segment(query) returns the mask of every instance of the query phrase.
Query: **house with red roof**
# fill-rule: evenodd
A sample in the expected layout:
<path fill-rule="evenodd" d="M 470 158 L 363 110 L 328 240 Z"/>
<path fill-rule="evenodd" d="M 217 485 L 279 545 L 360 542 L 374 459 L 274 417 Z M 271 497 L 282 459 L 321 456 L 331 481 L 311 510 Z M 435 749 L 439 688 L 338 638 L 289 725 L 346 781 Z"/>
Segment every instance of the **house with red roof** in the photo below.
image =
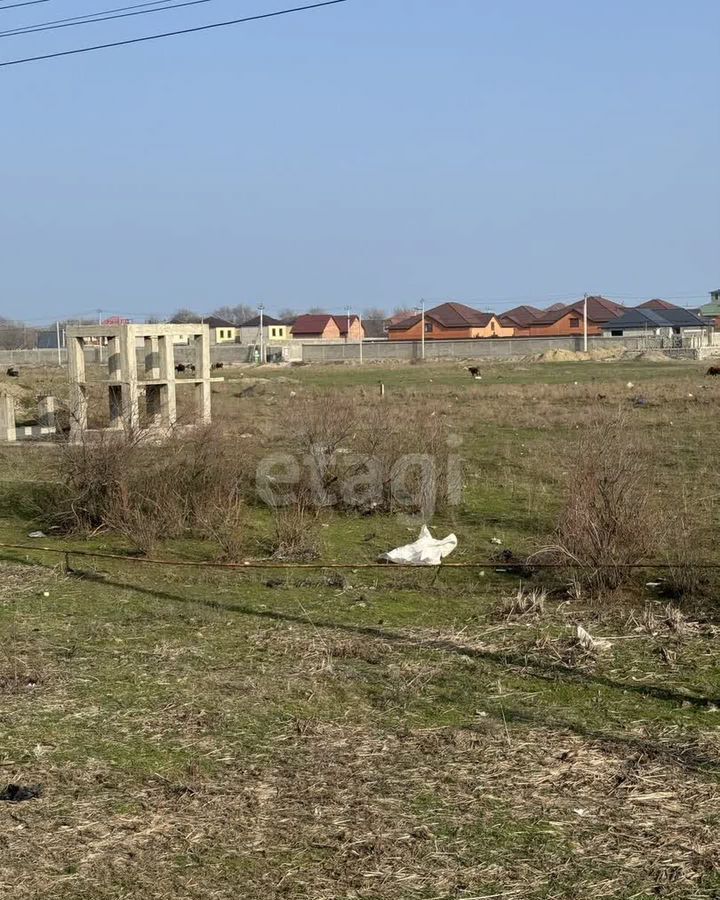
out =
<path fill-rule="evenodd" d="M 547 336 L 581 336 L 584 332 L 584 300 L 580 299 L 576 302 L 548 311 L 539 318 L 529 324 L 527 328 L 527 335 L 532 337 Z M 603 325 L 609 321 L 622 315 L 627 310 L 624 306 L 601 296 L 587 297 L 588 335 L 602 335 Z"/>
<path fill-rule="evenodd" d="M 668 310 L 681 308 L 669 302 L 658 298 L 654 298 L 644 302 L 635 308 L 640 309 Z"/>
<path fill-rule="evenodd" d="M 513 327 L 513 336 L 526 336 L 531 323 L 542 317 L 545 313 L 544 311 L 535 307 L 528 305 L 521 305 L 506 311 L 498 316 L 500 323 L 507 327 Z"/>
<path fill-rule="evenodd" d="M 364 338 L 364 330 L 358 315 L 306 314 L 298 316 L 291 328 L 293 338 L 301 340 L 344 340 L 359 341 Z"/>
<path fill-rule="evenodd" d="M 446 302 L 424 312 L 424 340 L 451 340 L 488 337 L 513 337 L 514 327 L 503 325 L 494 313 L 482 312 L 460 303 Z M 387 325 L 388 340 L 421 340 L 423 332 L 423 315 L 416 314 L 398 323 Z"/>

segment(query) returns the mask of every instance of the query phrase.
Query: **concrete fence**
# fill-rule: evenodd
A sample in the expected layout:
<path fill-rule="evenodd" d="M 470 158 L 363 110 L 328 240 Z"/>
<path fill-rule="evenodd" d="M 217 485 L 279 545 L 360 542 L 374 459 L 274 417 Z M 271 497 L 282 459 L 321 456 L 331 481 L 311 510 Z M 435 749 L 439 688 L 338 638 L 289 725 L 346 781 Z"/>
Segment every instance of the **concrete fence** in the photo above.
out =
<path fill-rule="evenodd" d="M 506 338 L 487 338 L 471 340 L 425 342 L 425 358 L 429 360 L 495 360 L 530 356 L 552 350 L 578 351 L 584 349 L 582 336 L 566 337 Z M 289 348 L 289 360 L 316 363 L 360 362 L 360 344 L 354 343 L 316 341 L 311 343 L 289 341 L 285 343 Z M 362 348 L 363 362 L 378 362 L 395 360 L 408 361 L 421 358 L 422 350 L 420 341 L 365 341 Z M 59 357 L 56 349 L 0 351 L 0 369 L 12 365 L 41 366 L 57 366 Z M 622 347 L 630 351 L 654 349 L 656 345 L 647 336 L 625 337 L 588 337 L 589 350 Z M 247 344 L 217 344 L 211 346 L 211 360 L 229 365 L 251 363 L 251 346 Z M 717 355 L 720 351 L 720 335 L 713 335 L 712 346 L 700 348 L 685 338 L 683 344 L 689 356 L 703 357 Z M 176 362 L 187 364 L 195 361 L 193 348 L 179 343 L 174 349 Z M 86 360 L 89 364 L 107 360 L 107 350 L 94 347 L 86 347 Z M 144 350 L 138 348 L 138 364 L 141 371 L 144 364 Z M 67 365 L 67 356 L 64 348 L 60 353 L 61 365 Z M 279 345 L 268 345 L 269 348 L 279 349 Z"/>
<path fill-rule="evenodd" d="M 583 338 L 572 337 L 507 338 L 488 338 L 452 341 L 425 341 L 425 358 L 429 360 L 460 359 L 503 359 L 532 355 L 556 349 L 574 351 L 583 350 Z M 386 360 L 409 360 L 422 358 L 422 347 L 420 341 L 389 341 L 373 343 L 363 343 L 363 360 L 370 362 Z M 320 363 L 325 362 L 360 361 L 360 347 L 358 343 L 311 344 L 303 344 L 303 361 Z M 645 349 L 644 338 L 588 337 L 589 350 L 600 348 L 624 347 L 630 350 Z"/>

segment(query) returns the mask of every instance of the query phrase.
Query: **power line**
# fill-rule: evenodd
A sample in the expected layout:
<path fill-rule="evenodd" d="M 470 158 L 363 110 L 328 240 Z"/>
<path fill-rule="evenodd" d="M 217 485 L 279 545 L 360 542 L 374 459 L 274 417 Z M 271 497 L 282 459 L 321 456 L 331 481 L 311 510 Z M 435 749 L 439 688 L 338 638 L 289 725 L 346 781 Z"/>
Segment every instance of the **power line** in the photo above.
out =
<path fill-rule="evenodd" d="M 4 67 L 62 57 L 146 42 L 240 24 L 283 16 L 289 14 L 302 12 L 347 2 L 347 0 L 326 0 L 320 2 L 297 7 L 279 10 L 267 13 L 173 31 L 113 42 L 35 56 L 0 62 L 0 67 Z"/>
<path fill-rule="evenodd" d="M 4 6 L 0 6 L 0 11 L 13 8 L 39 4 L 40 3 L 49 2 L 49 0 L 24 0 L 24 2 L 19 2 Z"/>
<path fill-rule="evenodd" d="M 87 19 L 105 13 L 121 12 L 147 6 L 157 6 L 162 3 L 168 3 L 172 0 L 147 0 L 145 2 L 122 7 L 99 11 L 96 13 L 90 13 L 48 21 L 26 26 L 20 26 L 0 32 L 0 35 L 19 33 L 38 27 L 48 25 L 53 25 Z M 36 0 L 37 3 L 42 1 Z"/>
<path fill-rule="evenodd" d="M 212 0 L 185 0 L 170 6 L 158 6 L 158 3 L 169 3 L 171 0 L 150 0 L 150 2 L 115 9 L 99 11 L 95 13 L 42 23 L 35 26 L 25 26 L 0 32 L 0 37 L 21 35 L 47 31 L 122 18 L 172 10 L 184 7 L 212 2 Z M 154 6 L 150 9 L 139 9 L 139 7 Z M 104 13 L 116 13 L 113 15 L 104 15 Z M 128 12 L 124 10 L 136 10 L 133 12 Z"/>

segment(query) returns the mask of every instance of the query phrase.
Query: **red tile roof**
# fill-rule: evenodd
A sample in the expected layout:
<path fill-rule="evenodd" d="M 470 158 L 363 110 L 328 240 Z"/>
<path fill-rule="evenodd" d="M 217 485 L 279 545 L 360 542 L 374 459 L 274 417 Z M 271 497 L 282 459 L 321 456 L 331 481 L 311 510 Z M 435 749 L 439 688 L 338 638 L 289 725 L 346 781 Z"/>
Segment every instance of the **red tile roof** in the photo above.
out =
<path fill-rule="evenodd" d="M 677 306 L 662 299 L 655 298 L 638 305 L 637 309 L 654 309 L 658 310 L 677 309 Z"/>
<path fill-rule="evenodd" d="M 521 305 L 512 309 L 506 311 L 499 316 L 500 322 L 504 325 L 526 326 L 544 315 L 544 311 L 529 305 Z"/>
<path fill-rule="evenodd" d="M 452 302 L 447 302 L 425 311 L 425 317 L 434 320 L 443 327 L 451 328 L 484 327 L 490 322 L 495 314 L 482 312 L 460 303 Z M 388 331 L 399 330 L 408 330 L 421 320 L 421 315 L 417 314 L 397 324 L 388 326 Z"/>
<path fill-rule="evenodd" d="M 306 314 L 298 317 L 293 324 L 292 328 L 294 336 L 303 335 L 321 335 L 324 331 L 330 321 L 333 320 L 339 329 L 341 336 L 347 334 L 347 329 L 348 317 L 344 315 L 320 314 Z M 351 327 L 358 319 L 358 315 L 350 315 L 350 323 Z"/>
<path fill-rule="evenodd" d="M 622 305 L 601 296 L 587 297 L 588 320 L 597 323 L 603 323 L 619 316 L 625 312 L 626 308 Z M 550 309 L 540 318 L 535 320 L 533 324 L 545 326 L 553 324 L 571 312 L 583 316 L 584 312 L 584 300 L 581 299 L 575 303 Z"/>

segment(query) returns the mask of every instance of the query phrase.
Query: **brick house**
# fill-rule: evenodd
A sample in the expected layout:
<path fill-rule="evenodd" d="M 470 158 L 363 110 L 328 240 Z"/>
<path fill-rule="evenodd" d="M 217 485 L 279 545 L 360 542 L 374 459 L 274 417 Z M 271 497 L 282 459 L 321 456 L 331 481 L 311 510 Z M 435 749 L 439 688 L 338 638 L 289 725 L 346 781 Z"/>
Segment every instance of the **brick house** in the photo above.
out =
<path fill-rule="evenodd" d="M 583 335 L 584 301 L 580 300 L 575 303 L 563 306 L 545 314 L 540 318 L 530 323 L 527 327 L 527 335 L 532 337 L 547 336 L 564 336 Z M 600 296 L 587 297 L 588 329 L 588 335 L 602 336 L 603 325 L 609 321 L 622 315 L 627 310 L 624 306 Z"/>
<path fill-rule="evenodd" d="M 514 336 L 526 336 L 529 332 L 528 330 L 531 323 L 544 316 L 547 312 L 532 306 L 526 305 L 521 305 L 505 312 L 499 315 L 499 320 L 501 324 L 507 327 L 512 327 L 514 331 Z"/>
<path fill-rule="evenodd" d="M 293 339 L 299 339 L 344 340 L 359 341 L 364 338 L 364 329 L 357 314 L 349 316 L 349 335 L 348 331 L 348 315 L 316 314 L 306 314 L 298 317 L 291 328 Z"/>
<path fill-rule="evenodd" d="M 512 337 L 515 329 L 503 325 L 494 314 L 479 311 L 460 303 L 448 302 L 425 311 L 425 340 L 452 340 L 489 337 Z M 388 340 L 422 340 L 422 316 L 418 314 L 397 324 L 388 326 Z"/>

